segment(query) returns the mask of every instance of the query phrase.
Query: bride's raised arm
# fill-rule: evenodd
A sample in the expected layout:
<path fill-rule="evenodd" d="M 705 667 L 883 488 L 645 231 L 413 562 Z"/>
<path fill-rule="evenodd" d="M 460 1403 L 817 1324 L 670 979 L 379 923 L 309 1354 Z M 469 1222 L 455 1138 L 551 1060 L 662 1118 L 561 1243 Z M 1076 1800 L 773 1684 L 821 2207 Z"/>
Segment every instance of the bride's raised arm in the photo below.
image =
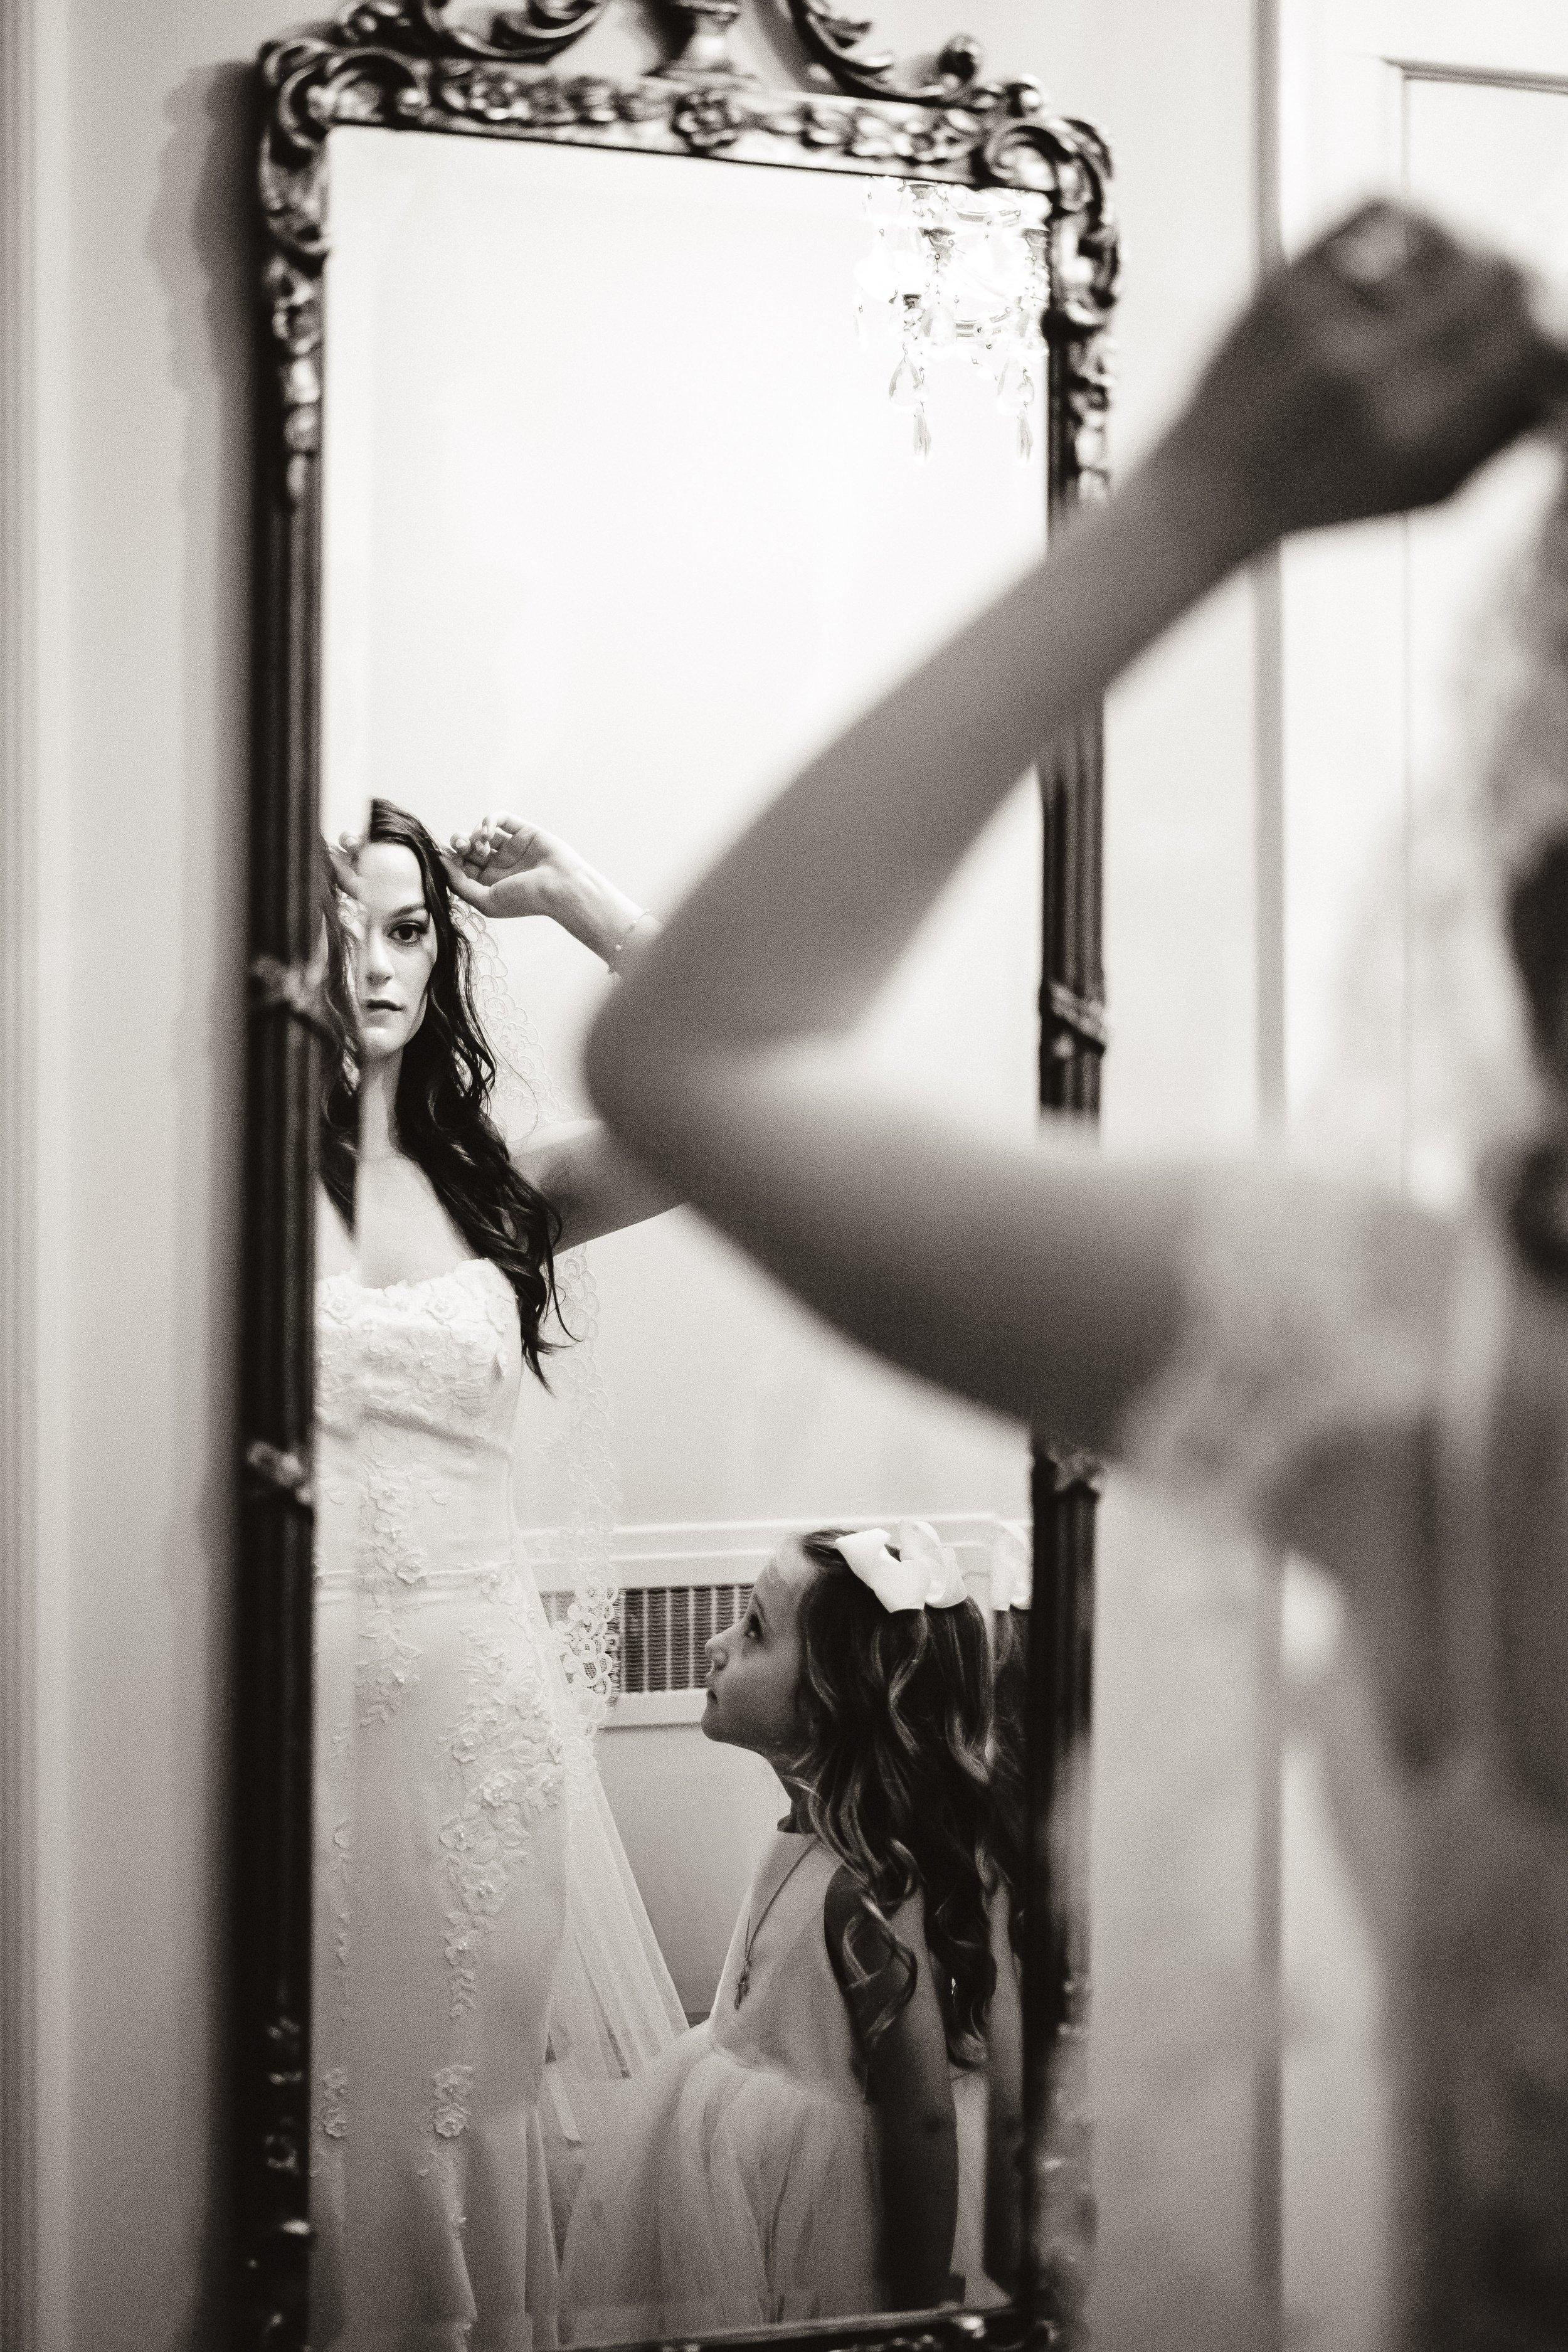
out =
<path fill-rule="evenodd" d="M 558 836 L 513 815 L 500 814 L 485 817 L 470 835 L 455 837 L 445 863 L 453 891 L 492 920 L 543 916 L 563 927 L 615 971 L 629 941 L 658 932 L 657 921 Z M 544 1196 L 562 1222 L 556 1249 L 564 1251 L 659 1213 L 676 1204 L 679 1194 L 635 1160 L 597 1119 L 553 1122 L 513 1147 L 512 1158 L 529 1181 Z"/>
<path fill-rule="evenodd" d="M 587 1049 L 593 1097 L 629 1149 L 831 1321 L 889 1358 L 984 1402 L 1101 1450 L 1111 1448 L 1125 1405 L 1165 1360 L 1178 1324 L 1182 1243 L 1203 1179 L 1103 1167 L 1062 1135 L 1044 1152 L 1008 1150 L 878 1103 L 849 1071 L 842 1045 L 964 853 L 1030 763 L 1152 641 L 1237 566 L 1288 531 L 1434 503 L 1564 395 L 1568 358 L 1536 327 L 1518 273 L 1394 207 L 1362 212 L 1266 286 L 1227 337 L 1165 439 L 1110 503 L 1068 523 L 1046 560 L 814 762 L 692 893 L 601 1015 Z M 1412 1233 L 1412 1277 L 1442 1293 L 1443 1256 Z"/>

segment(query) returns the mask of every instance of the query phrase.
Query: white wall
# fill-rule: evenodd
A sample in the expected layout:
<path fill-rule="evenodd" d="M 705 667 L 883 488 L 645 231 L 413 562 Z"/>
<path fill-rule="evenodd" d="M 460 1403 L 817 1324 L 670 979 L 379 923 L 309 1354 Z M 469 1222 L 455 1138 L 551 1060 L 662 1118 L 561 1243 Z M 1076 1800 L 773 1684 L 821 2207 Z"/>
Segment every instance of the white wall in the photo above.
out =
<path fill-rule="evenodd" d="M 62 3 L 35 11 L 50 89 L 37 164 L 51 269 L 39 398 L 46 454 L 39 526 L 46 737 L 37 800 L 46 875 L 43 984 L 49 1024 L 39 1136 L 38 1405 L 46 1474 L 39 1562 L 42 1656 L 40 2108 L 45 2242 L 39 2336 L 48 2347 L 209 2343 L 219 2129 L 214 2104 L 225 1756 L 246 657 L 246 302 L 236 268 L 248 166 L 237 59 L 270 29 L 268 6 Z"/>
<path fill-rule="evenodd" d="M 53 1475 L 43 1521 L 42 2172 L 47 2217 L 40 2341 L 89 2352 L 209 2344 L 220 2120 L 214 2106 L 224 1786 L 246 667 L 245 300 L 237 263 L 248 165 L 239 64 L 287 14 L 269 0 L 57 0 L 42 9 L 69 109 L 40 154 L 40 184 L 63 246 L 58 341 L 45 352 L 47 415 L 63 462 L 42 521 L 52 743 L 38 784 L 51 855 L 45 981 L 59 1034 L 37 1150 L 51 1178 L 41 1207 L 39 1401 Z M 1248 613 L 1234 593 L 1147 664 L 1113 706 L 1109 929 L 1115 1040 L 1107 1127 L 1121 1139 L 1245 1132 L 1252 1106 Z M 1100 120 L 1117 146 L 1129 264 L 1122 315 L 1120 446 L 1130 449 L 1184 378 L 1208 324 L 1244 285 L 1249 256 L 1249 16 L 1243 0 L 992 0 L 967 12 L 999 69 L 1037 72 L 1064 107 Z M 1156 1538 L 1150 1517 L 1121 1498 L 1107 1510 L 1105 1590 L 1134 1599 Z M 1141 1687 L 1103 1641 L 1099 1697 L 1102 1748 L 1131 1754 Z M 883 12 L 910 47 L 954 29 L 944 0 Z M 1114 2021 L 1117 1890 L 1103 1889 L 1099 1948 L 1103 2020 Z M 1220 1671 L 1220 1764 L 1234 1780 L 1247 1740 Z M 1221 2251 L 1237 2243 L 1238 2191 L 1227 2171 L 1216 2189 Z M 1241 1885 L 1240 1830 L 1216 1835 L 1223 1888 Z M 1237 1605 L 1233 1651 L 1246 1650 L 1246 1607 Z"/>

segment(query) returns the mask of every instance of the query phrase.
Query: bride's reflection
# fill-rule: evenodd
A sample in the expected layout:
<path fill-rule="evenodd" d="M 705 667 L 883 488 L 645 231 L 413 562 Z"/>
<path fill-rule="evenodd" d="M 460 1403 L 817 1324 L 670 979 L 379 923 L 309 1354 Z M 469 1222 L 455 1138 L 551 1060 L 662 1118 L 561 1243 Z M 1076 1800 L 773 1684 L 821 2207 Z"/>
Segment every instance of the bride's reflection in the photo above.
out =
<path fill-rule="evenodd" d="M 556 1297 L 557 1255 L 668 1204 L 590 1121 L 552 1124 L 509 1144 L 497 1117 L 498 1044 L 516 1014 L 479 968 L 473 919 L 548 913 L 614 968 L 630 932 L 650 919 L 551 835 L 497 818 L 442 852 L 416 817 L 376 800 L 364 834 L 339 846 L 328 993 L 341 1022 L 321 1097 L 318 1332 L 318 1718 L 314 2342 L 346 2347 L 533 2346 L 998 2299 L 984 2265 L 985 2049 L 1016 2051 L 1018 1831 L 987 1626 L 954 1553 L 924 1521 L 788 1536 L 707 1651 L 703 1734 L 772 1766 L 784 1817 L 758 1862 L 706 2020 L 689 2031 L 601 1786 L 581 1692 L 609 1678 L 609 1626 L 578 1611 L 573 1679 L 537 1589 L 514 1511 L 512 1452 L 520 1396 L 574 1345 Z"/>
<path fill-rule="evenodd" d="M 542 1371 L 556 1253 L 667 1205 L 590 1122 L 545 1131 L 511 1152 L 488 1113 L 496 1065 L 476 1006 L 471 940 L 456 916 L 452 873 L 416 819 L 376 801 L 364 840 L 340 855 L 341 915 L 359 1022 L 327 1076 L 321 1115 L 318 1333 L 318 1914 L 315 2011 L 317 2262 L 312 2335 L 317 2343 L 524 2344 L 550 2332 L 556 2305 L 555 2220 L 572 2184 L 574 2094 L 631 2073 L 675 2038 L 684 2021 L 600 1790 L 589 1737 L 519 1545 L 511 1501 L 511 1432 L 521 1381 Z M 627 927 L 627 906 L 597 875 L 563 856 L 549 877 L 563 919 L 609 960 Z"/>

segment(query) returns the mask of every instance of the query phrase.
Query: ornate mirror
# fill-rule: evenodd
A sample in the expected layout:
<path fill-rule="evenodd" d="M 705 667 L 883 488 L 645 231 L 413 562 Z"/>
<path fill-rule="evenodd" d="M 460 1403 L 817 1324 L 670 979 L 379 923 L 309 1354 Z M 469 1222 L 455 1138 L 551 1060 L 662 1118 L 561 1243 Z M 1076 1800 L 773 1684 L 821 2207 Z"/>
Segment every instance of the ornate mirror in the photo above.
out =
<path fill-rule="evenodd" d="M 1018 1787 L 1016 1895 L 995 1972 L 1022 1985 L 1023 2047 L 992 2017 L 956 2086 L 959 2218 L 921 2338 L 1070 2330 L 1081 2285 L 1089 2199 L 1073 2053 L 1082 2026 L 1086 1922 L 1065 1891 L 1059 1795 L 1088 1727 L 1094 1472 L 890 1375 L 811 1325 L 688 1215 L 594 1161 L 576 1054 L 635 913 L 669 903 L 773 785 L 1039 551 L 1052 513 L 1098 488 L 1114 248 L 1102 142 L 1026 84 L 989 81 L 972 42 L 907 70 L 816 0 L 742 23 L 740 0 L 690 0 L 628 27 L 591 0 L 461 16 L 437 0 L 364 0 L 268 47 L 259 60 L 259 433 L 237 1860 L 237 2160 L 244 2340 L 280 2346 L 588 2343 L 831 2323 L 835 2342 L 891 2336 L 910 2299 L 878 2294 L 831 2092 L 762 2133 L 806 2151 L 767 2191 L 775 2234 L 819 2229 L 790 2275 L 743 2287 L 735 2235 L 705 2285 L 642 2295 L 588 2238 L 626 2236 L 626 2205 L 683 2193 L 683 2164 L 730 2178 L 725 2100 L 670 2053 L 742 2050 L 802 1887 L 773 1772 L 706 1711 L 712 1654 L 744 1639 L 760 1579 L 813 1531 L 885 1529 L 930 1549 L 986 1629 L 986 1739 Z M 980 848 L 879 1017 L 873 1051 L 894 1082 L 1026 1130 L 1043 1106 L 1095 1112 L 1100 1051 L 1099 732 L 1086 726 Z M 407 1047 L 423 1025 L 433 1153 L 461 1147 L 445 1264 L 398 1255 L 407 1208 L 372 1131 L 371 1019 L 407 1013 L 407 959 L 425 957 Z M 591 877 L 576 895 L 480 906 L 419 859 L 507 811 Z M 555 1308 L 529 1307 L 554 1216 Z M 795 89 L 749 70 L 747 41 L 795 66 Z M 406 1057 L 393 1076 L 397 1139 L 413 1132 Z M 798 1969 L 827 1988 L 821 1933 L 802 1935 Z M 646 2087 L 673 2084 L 657 2137 Z"/>

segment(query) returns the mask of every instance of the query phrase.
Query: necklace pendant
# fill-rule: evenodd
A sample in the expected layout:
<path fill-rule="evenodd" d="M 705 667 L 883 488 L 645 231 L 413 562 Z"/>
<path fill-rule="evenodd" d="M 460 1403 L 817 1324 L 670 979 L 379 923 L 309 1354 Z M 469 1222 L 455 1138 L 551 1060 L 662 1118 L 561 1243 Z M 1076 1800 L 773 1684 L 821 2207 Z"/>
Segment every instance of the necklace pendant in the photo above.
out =
<path fill-rule="evenodd" d="M 744 1963 L 737 1979 L 734 1996 L 734 2006 L 738 2011 L 749 1991 L 751 1979 L 749 1963 Z"/>

